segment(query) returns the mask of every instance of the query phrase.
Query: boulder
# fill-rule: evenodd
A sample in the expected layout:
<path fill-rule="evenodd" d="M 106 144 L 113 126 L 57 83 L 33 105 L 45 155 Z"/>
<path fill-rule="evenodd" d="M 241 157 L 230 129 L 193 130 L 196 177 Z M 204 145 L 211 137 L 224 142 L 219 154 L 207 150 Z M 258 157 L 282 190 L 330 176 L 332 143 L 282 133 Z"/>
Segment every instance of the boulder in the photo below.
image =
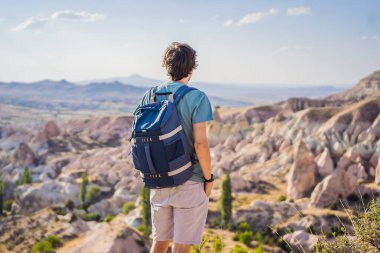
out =
<path fill-rule="evenodd" d="M 288 234 L 284 235 L 283 239 L 288 242 L 292 249 L 292 252 L 296 252 L 309 253 L 313 252 L 313 249 L 315 245 L 321 237 L 322 236 L 313 235 L 301 230 L 299 230 Z"/>
<path fill-rule="evenodd" d="M 234 213 L 233 216 L 234 223 L 238 223 L 244 221 L 250 224 L 254 229 L 261 230 L 267 229 L 268 226 L 273 226 L 286 221 L 288 219 L 297 213 L 303 208 L 303 207 L 295 203 L 284 202 L 264 201 L 257 200 L 252 203 L 250 207 L 237 209 Z"/>
<path fill-rule="evenodd" d="M 334 166 L 333 161 L 330 154 L 329 150 L 326 147 L 315 164 L 317 164 L 317 170 L 318 174 L 322 177 L 325 177 L 330 174 L 334 171 Z"/>
<path fill-rule="evenodd" d="M 291 168 L 289 173 L 288 186 L 288 197 L 290 198 L 297 199 L 305 197 L 309 194 L 310 190 L 314 187 L 315 183 L 315 169 L 314 158 L 307 148 L 303 141 L 298 142 L 293 154 L 294 158 L 294 162 Z"/>
<path fill-rule="evenodd" d="M 34 164 L 36 161 L 36 157 L 34 153 L 30 147 L 25 142 L 21 142 L 18 146 L 14 154 L 13 153 L 12 161 L 15 165 L 16 164 L 23 166 L 26 166 Z"/>
<path fill-rule="evenodd" d="M 79 197 L 80 185 L 76 184 L 63 182 L 59 182 L 53 180 L 42 183 L 27 185 L 22 185 L 16 188 L 14 192 L 15 197 L 15 201 L 20 207 L 20 212 L 24 214 L 29 214 L 46 207 L 50 206 L 54 204 L 63 203 L 68 199 L 71 199 L 77 205 L 79 205 Z"/>
<path fill-rule="evenodd" d="M 320 183 L 317 184 L 313 191 L 311 195 L 310 206 L 313 207 L 326 207 L 334 203 L 341 197 L 342 197 L 341 188 L 341 183 L 339 175 L 336 173 L 332 173 L 334 174 L 329 175 L 323 179 Z"/>
<path fill-rule="evenodd" d="M 260 179 L 256 173 L 243 174 L 241 170 L 231 173 L 231 185 L 233 192 L 243 191 L 252 192 L 252 188 L 255 188 Z"/>
<path fill-rule="evenodd" d="M 326 207 L 334 203 L 340 199 L 348 196 L 356 190 L 358 186 L 358 181 L 366 177 L 367 176 L 365 172 L 364 167 L 357 164 L 352 164 L 346 169 L 340 168 L 332 174 L 324 178 L 314 189 L 311 195 L 310 206 L 313 207 Z"/>
<path fill-rule="evenodd" d="M 151 242 L 140 234 L 135 230 L 125 225 L 123 220 L 124 216 L 123 215 L 119 215 L 110 222 L 103 222 L 95 224 L 93 228 L 81 237 L 65 244 L 63 247 L 57 249 L 57 253 L 109 253 L 132 252 L 138 252 L 145 253 L 149 252 Z"/>

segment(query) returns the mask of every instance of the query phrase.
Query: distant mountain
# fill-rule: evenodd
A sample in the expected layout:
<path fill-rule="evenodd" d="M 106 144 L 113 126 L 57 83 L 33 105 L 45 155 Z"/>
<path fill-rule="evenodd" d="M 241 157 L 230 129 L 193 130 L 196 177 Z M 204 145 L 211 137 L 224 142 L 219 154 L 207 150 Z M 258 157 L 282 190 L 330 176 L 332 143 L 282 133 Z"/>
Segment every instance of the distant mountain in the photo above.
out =
<path fill-rule="evenodd" d="M 285 100 L 290 97 L 298 97 L 321 98 L 331 94 L 340 92 L 351 86 L 340 86 L 338 87 L 330 85 L 318 86 L 305 86 L 299 87 L 280 84 L 252 84 L 252 85 L 233 83 L 213 83 L 196 81 L 189 84 L 205 92 L 212 97 L 222 98 L 224 100 L 215 100 L 215 105 L 226 106 L 242 106 L 251 105 L 259 103 L 270 103 Z M 80 84 L 86 84 L 96 82 L 114 82 L 116 81 L 143 87 L 152 87 L 166 81 L 157 79 L 145 77 L 137 74 L 126 77 L 116 77 L 92 80 L 82 81 L 76 82 Z"/>
<path fill-rule="evenodd" d="M 128 84 L 132 84 L 136 86 L 151 87 L 159 84 L 165 81 L 163 80 L 156 79 L 144 77 L 140 75 L 136 74 L 135 74 L 125 77 L 115 77 L 99 79 L 89 80 L 79 81 L 75 83 L 82 84 L 87 84 L 95 82 L 113 82 L 118 81 L 122 83 Z"/>
<path fill-rule="evenodd" d="M 124 110 L 130 110 L 131 106 L 135 106 L 142 95 L 146 90 L 146 88 L 129 85 L 118 82 L 101 83 L 101 82 L 86 84 L 88 85 L 79 85 L 63 80 L 58 81 L 50 80 L 43 80 L 31 83 L 11 82 L 5 83 L 0 81 L 0 103 L 6 104 L 10 104 L 34 108 L 47 109 L 57 109 L 80 110 L 86 109 L 95 110 L 101 109 L 106 110 L 114 110 L 116 105 L 108 104 L 104 103 L 107 102 L 119 103 L 118 108 Z"/>

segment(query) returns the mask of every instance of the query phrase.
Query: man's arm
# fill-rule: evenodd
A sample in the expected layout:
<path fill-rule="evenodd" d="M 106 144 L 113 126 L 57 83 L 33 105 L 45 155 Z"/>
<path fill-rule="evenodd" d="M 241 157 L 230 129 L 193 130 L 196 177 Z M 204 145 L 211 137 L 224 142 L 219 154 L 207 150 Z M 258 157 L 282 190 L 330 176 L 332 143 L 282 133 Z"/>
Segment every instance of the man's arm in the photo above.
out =
<path fill-rule="evenodd" d="M 210 151 L 207 139 L 206 130 L 206 122 L 199 122 L 201 123 L 197 123 L 193 124 L 194 146 L 205 179 L 210 179 L 211 177 L 211 158 Z M 205 183 L 205 191 L 208 197 L 210 195 L 213 183 Z"/>

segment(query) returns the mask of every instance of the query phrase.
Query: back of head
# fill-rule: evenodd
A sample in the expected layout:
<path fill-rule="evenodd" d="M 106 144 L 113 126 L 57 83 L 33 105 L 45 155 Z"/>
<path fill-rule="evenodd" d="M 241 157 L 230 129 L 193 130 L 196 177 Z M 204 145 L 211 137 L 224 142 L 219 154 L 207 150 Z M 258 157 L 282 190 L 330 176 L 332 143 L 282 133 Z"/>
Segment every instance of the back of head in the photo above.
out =
<path fill-rule="evenodd" d="M 186 77 L 198 66 L 196 58 L 196 51 L 186 43 L 173 42 L 165 51 L 163 58 L 162 66 L 166 68 L 168 76 L 174 81 L 178 81 Z"/>

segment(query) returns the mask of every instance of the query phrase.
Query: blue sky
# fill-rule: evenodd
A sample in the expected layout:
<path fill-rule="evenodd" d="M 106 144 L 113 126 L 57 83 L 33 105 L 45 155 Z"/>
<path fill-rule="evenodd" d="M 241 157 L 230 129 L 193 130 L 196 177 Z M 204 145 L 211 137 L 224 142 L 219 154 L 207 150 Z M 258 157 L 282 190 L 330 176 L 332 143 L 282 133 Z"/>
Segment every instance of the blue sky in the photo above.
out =
<path fill-rule="evenodd" d="M 194 74 L 193 80 L 223 83 L 282 84 L 299 85 L 352 84 L 365 75 L 380 69 L 380 1 L 375 0 L 207 0 L 182 1 L 166 0 L 147 1 L 111 0 L 17 1 L 0 1 L 0 81 L 34 81 L 44 79 L 67 79 L 72 81 L 130 75 L 136 73 L 149 77 L 164 79 L 165 73 L 161 66 L 161 57 L 166 46 L 173 41 L 187 42 L 198 51 L 199 67 Z"/>

